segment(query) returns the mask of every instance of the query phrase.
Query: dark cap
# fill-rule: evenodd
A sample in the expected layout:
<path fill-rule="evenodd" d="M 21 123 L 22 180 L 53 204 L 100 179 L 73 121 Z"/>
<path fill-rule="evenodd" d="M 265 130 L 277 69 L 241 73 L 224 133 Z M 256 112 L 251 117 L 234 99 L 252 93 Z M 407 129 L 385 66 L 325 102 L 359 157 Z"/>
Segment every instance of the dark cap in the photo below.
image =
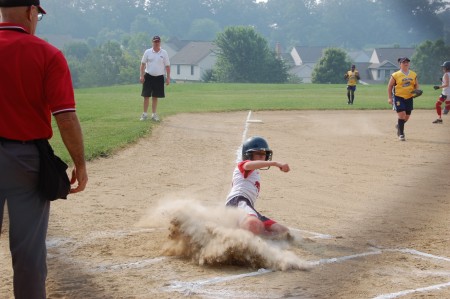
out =
<path fill-rule="evenodd" d="M 157 42 L 158 41 L 159 42 L 161 40 L 159 36 L 154 36 L 152 39 L 153 42 Z"/>
<path fill-rule="evenodd" d="M 355 65 L 352 65 L 351 68 L 355 68 Z"/>
<path fill-rule="evenodd" d="M 410 62 L 410 59 L 406 57 L 400 57 L 402 58 L 398 58 L 398 63 L 402 63 L 406 61 L 409 62 Z"/>
<path fill-rule="evenodd" d="M 0 7 L 13 7 L 28 6 L 32 6 L 32 5 L 37 7 L 40 13 L 45 14 L 46 14 L 45 10 L 40 6 L 40 0 L 0 0 Z"/>

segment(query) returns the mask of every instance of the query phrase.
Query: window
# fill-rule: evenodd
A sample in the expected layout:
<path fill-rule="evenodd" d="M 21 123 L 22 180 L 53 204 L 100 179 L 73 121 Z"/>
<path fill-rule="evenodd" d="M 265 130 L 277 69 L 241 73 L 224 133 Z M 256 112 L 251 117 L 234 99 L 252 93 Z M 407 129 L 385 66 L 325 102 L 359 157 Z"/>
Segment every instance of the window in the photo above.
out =
<path fill-rule="evenodd" d="M 191 75 L 194 75 L 194 67 L 195 66 L 191 65 Z"/>
<path fill-rule="evenodd" d="M 177 65 L 177 75 L 180 75 L 180 65 Z"/>

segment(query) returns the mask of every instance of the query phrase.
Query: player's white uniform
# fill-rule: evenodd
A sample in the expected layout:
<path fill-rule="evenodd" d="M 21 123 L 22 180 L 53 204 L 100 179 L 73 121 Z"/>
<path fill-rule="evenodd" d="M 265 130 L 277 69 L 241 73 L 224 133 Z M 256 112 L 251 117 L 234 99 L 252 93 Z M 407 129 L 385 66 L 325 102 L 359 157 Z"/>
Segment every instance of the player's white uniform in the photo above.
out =
<path fill-rule="evenodd" d="M 269 227 L 276 222 L 267 217 L 264 216 L 255 210 L 254 205 L 259 194 L 260 190 L 260 174 L 259 169 L 250 171 L 246 171 L 243 167 L 245 163 L 249 162 L 249 160 L 239 162 L 233 173 L 232 184 L 232 188 L 226 200 L 226 206 L 234 206 L 244 210 L 249 215 L 253 215 L 262 221 L 266 227 Z"/>
<path fill-rule="evenodd" d="M 250 161 L 246 160 L 238 163 L 233 173 L 232 182 L 232 187 L 226 201 L 227 203 L 233 198 L 238 196 L 242 196 L 250 200 L 251 204 L 254 206 L 260 190 L 260 174 L 258 169 L 250 171 L 246 171 L 243 167 L 245 163 Z"/>
<path fill-rule="evenodd" d="M 446 87 L 442 89 L 442 90 L 441 94 L 447 96 L 447 99 L 450 95 L 450 83 L 449 86 Z M 450 80 L 450 72 L 446 72 L 443 76 L 442 80 L 445 84 L 446 81 L 448 83 Z"/>

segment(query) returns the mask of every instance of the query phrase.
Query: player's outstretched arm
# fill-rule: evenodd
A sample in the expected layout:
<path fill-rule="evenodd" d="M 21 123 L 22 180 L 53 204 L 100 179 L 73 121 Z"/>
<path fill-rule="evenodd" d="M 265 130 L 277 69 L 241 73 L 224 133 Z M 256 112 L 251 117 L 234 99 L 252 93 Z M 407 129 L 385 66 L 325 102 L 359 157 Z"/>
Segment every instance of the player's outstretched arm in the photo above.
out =
<path fill-rule="evenodd" d="M 275 161 L 262 161 L 257 160 L 253 161 L 249 161 L 243 165 L 244 169 L 249 171 L 252 170 L 264 168 L 271 167 L 271 166 L 278 167 L 281 171 L 286 172 L 290 171 L 290 166 L 286 163 L 282 163 Z"/>

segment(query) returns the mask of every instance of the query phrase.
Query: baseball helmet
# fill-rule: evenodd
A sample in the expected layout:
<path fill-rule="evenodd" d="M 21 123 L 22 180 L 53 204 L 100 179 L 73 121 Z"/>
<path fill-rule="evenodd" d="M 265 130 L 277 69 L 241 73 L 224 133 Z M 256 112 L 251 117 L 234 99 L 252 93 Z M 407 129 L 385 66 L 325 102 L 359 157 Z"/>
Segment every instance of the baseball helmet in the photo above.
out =
<path fill-rule="evenodd" d="M 243 160 L 252 160 L 252 152 L 259 151 L 265 151 L 266 155 L 265 160 L 269 162 L 272 158 L 272 149 L 271 151 L 267 142 L 264 138 L 257 136 L 253 136 L 248 139 L 243 143 L 242 148 L 242 156 Z"/>
<path fill-rule="evenodd" d="M 446 70 L 450 70 L 450 61 L 446 61 L 442 64 L 442 68 L 443 66 Z"/>

